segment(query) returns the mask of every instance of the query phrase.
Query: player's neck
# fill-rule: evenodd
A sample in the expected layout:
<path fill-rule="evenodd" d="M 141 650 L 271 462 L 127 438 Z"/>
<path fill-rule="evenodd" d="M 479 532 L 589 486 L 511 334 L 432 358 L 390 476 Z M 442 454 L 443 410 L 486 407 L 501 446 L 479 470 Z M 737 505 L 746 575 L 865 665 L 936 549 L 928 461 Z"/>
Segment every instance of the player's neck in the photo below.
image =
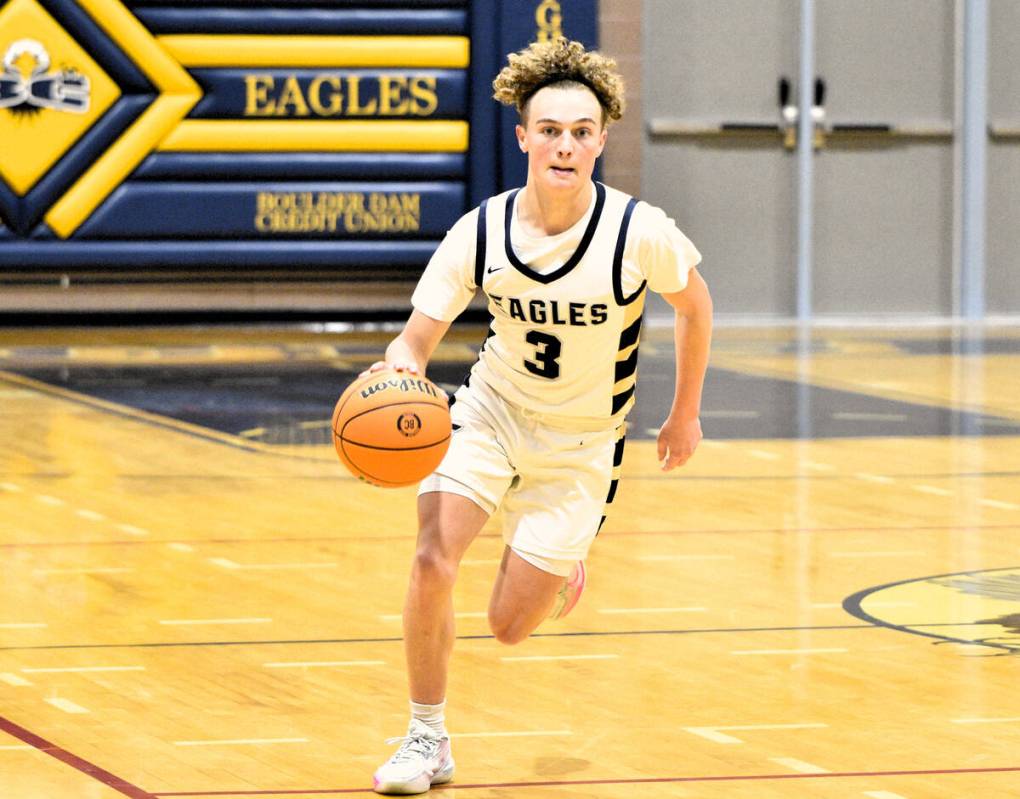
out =
<path fill-rule="evenodd" d="M 517 197 L 517 221 L 526 234 L 534 237 L 551 236 L 564 232 L 578 222 L 585 215 L 590 205 L 594 186 L 589 180 L 575 191 L 567 193 L 562 191 L 552 192 L 544 192 L 530 180 Z"/>

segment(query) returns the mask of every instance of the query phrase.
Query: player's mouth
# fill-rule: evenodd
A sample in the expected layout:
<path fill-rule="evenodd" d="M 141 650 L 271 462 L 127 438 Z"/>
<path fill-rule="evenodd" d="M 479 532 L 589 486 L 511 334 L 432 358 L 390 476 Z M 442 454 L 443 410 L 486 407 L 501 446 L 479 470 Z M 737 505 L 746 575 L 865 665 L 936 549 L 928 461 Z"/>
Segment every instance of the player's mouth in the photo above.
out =
<path fill-rule="evenodd" d="M 568 167 L 551 166 L 550 169 L 554 174 L 561 176 L 570 176 L 575 174 L 576 170 L 572 168 Z"/>

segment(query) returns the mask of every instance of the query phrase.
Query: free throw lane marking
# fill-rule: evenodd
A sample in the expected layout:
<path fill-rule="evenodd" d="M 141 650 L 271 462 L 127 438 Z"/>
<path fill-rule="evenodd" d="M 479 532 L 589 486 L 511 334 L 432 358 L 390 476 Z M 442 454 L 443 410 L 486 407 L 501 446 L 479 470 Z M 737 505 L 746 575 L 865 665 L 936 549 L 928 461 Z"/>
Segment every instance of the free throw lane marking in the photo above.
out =
<path fill-rule="evenodd" d="M 258 624 L 271 623 L 273 619 L 266 617 L 255 617 L 253 618 L 224 618 L 202 619 L 176 619 L 160 620 L 159 623 L 163 625 L 198 625 L 241 624 Z"/>
<path fill-rule="evenodd" d="M 863 472 L 854 473 L 857 478 L 868 482 L 872 482 L 882 484 L 894 484 L 896 481 L 892 478 L 886 476 Z"/>
<path fill-rule="evenodd" d="M 535 731 L 498 731 L 466 733 L 459 733 L 451 734 L 450 738 L 476 738 L 499 737 L 521 737 L 544 736 L 570 736 L 574 734 L 572 730 L 537 730 Z"/>
<path fill-rule="evenodd" d="M 923 484 L 916 484 L 911 487 L 916 491 L 932 495 L 950 497 L 954 495 L 954 492 L 944 488 Z"/>
<path fill-rule="evenodd" d="M 1003 718 L 975 718 L 953 719 L 952 722 L 958 724 L 971 724 L 994 723 L 1013 723 L 1020 722 L 1020 717 L 1007 717 Z"/>
<path fill-rule="evenodd" d="M 233 739 L 209 740 L 174 741 L 174 745 L 179 746 L 217 746 L 250 745 L 290 744 L 303 743 L 308 743 L 310 739 L 304 738 L 266 738 L 264 739 Z"/>
<path fill-rule="evenodd" d="M 106 518 L 104 515 L 94 511 L 86 509 L 79 509 L 74 512 L 80 517 L 92 521 L 101 521 Z"/>
<path fill-rule="evenodd" d="M 195 548 L 192 545 L 181 543 L 174 542 L 167 544 L 168 548 L 169 548 L 175 551 L 188 553 L 193 552 Z"/>
<path fill-rule="evenodd" d="M 588 655 L 569 655 L 547 656 L 511 656 L 501 657 L 501 660 L 508 662 L 543 661 L 578 660 L 601 660 L 616 659 L 621 656 L 617 654 L 590 654 Z"/>
<path fill-rule="evenodd" d="M 79 673 L 104 672 L 145 671 L 145 666 L 89 666 L 87 667 L 56 667 L 34 668 L 22 668 L 21 672 L 30 674 L 37 673 Z"/>
<path fill-rule="evenodd" d="M 684 727 L 683 730 L 721 744 L 741 744 L 745 742 L 734 736 L 728 735 L 720 731 L 751 731 L 785 729 L 812 729 L 827 728 L 828 724 L 820 723 L 801 723 L 797 724 L 734 725 L 705 726 L 697 727 Z"/>
<path fill-rule="evenodd" d="M 133 568 L 119 567 L 85 567 L 81 568 L 65 568 L 37 569 L 33 570 L 33 574 L 38 575 L 80 575 L 103 574 L 116 574 L 133 572 Z"/>
<path fill-rule="evenodd" d="M 982 504 L 987 506 L 1005 510 L 1020 510 L 1020 505 L 1013 503 L 990 499 L 985 498 L 978 501 Z"/>
<path fill-rule="evenodd" d="M 753 457 L 764 460 L 775 461 L 780 459 L 780 455 L 768 451 L 757 449 L 748 449 L 747 453 Z"/>
<path fill-rule="evenodd" d="M 89 714 L 89 710 L 67 699 L 58 697 L 51 697 L 44 700 L 47 703 L 67 713 L 74 714 Z"/>
<path fill-rule="evenodd" d="M 350 661 L 315 661 L 293 662 L 275 662 L 261 664 L 266 668 L 303 668 L 365 666 L 371 666 L 386 665 L 385 661 L 377 660 L 354 660 Z"/>
<path fill-rule="evenodd" d="M 130 535 L 141 537 L 149 535 L 149 531 L 129 524 L 120 524 L 116 528 Z"/>
<path fill-rule="evenodd" d="M 31 682 L 15 674 L 9 673 L 0 673 L 0 681 L 13 686 L 19 687 L 32 686 Z"/>
<path fill-rule="evenodd" d="M 749 650 L 741 650 L 731 651 L 731 655 L 791 655 L 814 654 L 848 653 L 848 650 L 843 648 L 802 648 L 800 649 L 771 649 Z"/>
<path fill-rule="evenodd" d="M 596 610 L 598 613 L 607 614 L 640 614 L 644 613 L 657 614 L 682 613 L 695 612 L 706 612 L 707 608 L 703 607 L 694 606 L 690 607 L 656 608 L 605 608 Z"/>
<path fill-rule="evenodd" d="M 299 570 L 329 568 L 336 568 L 338 564 L 334 562 L 285 563 L 251 564 L 241 564 L 226 558 L 210 558 L 209 562 L 222 568 L 233 570 Z"/>
<path fill-rule="evenodd" d="M 712 554 L 663 554 L 659 555 L 648 555 L 638 556 L 638 561 L 651 562 L 682 561 L 732 560 L 736 560 L 736 555 Z"/>
<path fill-rule="evenodd" d="M 778 758 L 769 758 L 770 761 L 777 764 L 788 768 L 799 773 L 812 774 L 818 774 L 831 773 L 831 771 L 821 767 L 798 759 L 777 757 Z"/>

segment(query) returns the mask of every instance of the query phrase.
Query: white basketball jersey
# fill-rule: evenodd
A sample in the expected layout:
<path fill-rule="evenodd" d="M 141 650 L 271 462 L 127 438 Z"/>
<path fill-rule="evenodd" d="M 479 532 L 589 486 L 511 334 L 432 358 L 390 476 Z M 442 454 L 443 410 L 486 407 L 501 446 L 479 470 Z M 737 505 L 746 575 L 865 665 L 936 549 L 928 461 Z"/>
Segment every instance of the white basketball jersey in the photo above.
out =
<path fill-rule="evenodd" d="M 479 208 L 474 283 L 485 291 L 492 320 L 490 332 L 469 379 L 482 379 L 512 404 L 547 416 L 570 417 L 577 422 L 605 420 L 607 427 L 624 416 L 633 404 L 639 341 L 646 286 L 644 279 L 634 285 L 624 285 L 623 258 L 629 220 L 637 200 L 596 182 L 593 209 L 577 249 L 565 264 L 545 274 L 538 273 L 516 256 L 510 234 L 516 190 L 492 197 Z"/>

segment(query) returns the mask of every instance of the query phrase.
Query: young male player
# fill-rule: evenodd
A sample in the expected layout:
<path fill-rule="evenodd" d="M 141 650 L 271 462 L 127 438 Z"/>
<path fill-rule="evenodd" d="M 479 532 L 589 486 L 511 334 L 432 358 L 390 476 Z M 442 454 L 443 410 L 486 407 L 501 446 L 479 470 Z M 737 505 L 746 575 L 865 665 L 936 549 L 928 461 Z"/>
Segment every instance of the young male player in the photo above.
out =
<path fill-rule="evenodd" d="M 452 401 L 453 437 L 445 460 L 419 488 L 419 536 L 403 615 L 412 719 L 398 751 L 374 773 L 374 789 L 381 794 L 418 794 L 453 777 L 454 765 L 444 721 L 448 665 L 455 638 L 451 596 L 461 557 L 493 511 L 503 507 L 505 548 L 487 614 L 496 639 L 510 645 L 524 640 L 546 617 L 562 617 L 574 606 L 585 583 L 584 559 L 614 497 L 623 453 L 624 418 L 633 404 L 641 315 L 647 289 L 660 293 L 674 309 L 677 377 L 674 401 L 657 440 L 664 471 L 685 463 L 701 439 L 699 408 L 710 343 L 712 306 L 706 284 L 695 268 L 701 256 L 664 212 L 590 179 L 607 139 L 607 123 L 622 115 L 623 87 L 612 60 L 563 39 L 514 53 L 494 83 L 496 100 L 519 108 L 518 141 L 529 162 L 526 186 L 491 198 L 457 221 L 433 256 L 412 297 L 413 311 L 405 327 L 372 370 L 393 367 L 423 374 L 436 346 L 479 288 L 486 293 L 493 321 L 477 362 Z"/>

